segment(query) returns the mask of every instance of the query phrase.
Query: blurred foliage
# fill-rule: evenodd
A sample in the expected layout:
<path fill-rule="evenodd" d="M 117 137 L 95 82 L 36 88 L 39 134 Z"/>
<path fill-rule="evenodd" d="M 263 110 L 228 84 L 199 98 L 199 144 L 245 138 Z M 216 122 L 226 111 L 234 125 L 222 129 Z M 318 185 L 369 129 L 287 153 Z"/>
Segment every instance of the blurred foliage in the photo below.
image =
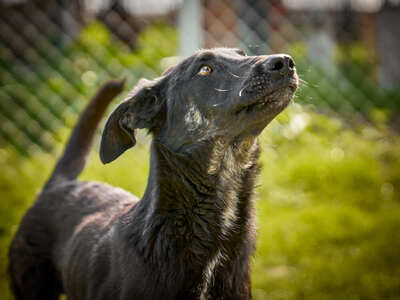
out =
<path fill-rule="evenodd" d="M 60 142 L 59 128 L 64 126 L 71 127 L 77 113 L 98 84 L 111 77 L 127 77 L 127 86 L 133 86 L 141 76 L 151 78 L 160 74 L 168 63 L 166 58 L 176 55 L 178 44 L 176 29 L 162 21 L 158 21 L 149 26 L 138 35 L 134 52 L 122 43 L 115 40 L 102 22 L 94 22 L 83 28 L 75 40 L 68 40 L 62 44 L 55 40 L 41 39 L 34 48 L 28 48 L 26 60 L 16 59 L 8 48 L 0 46 L 0 76 L 2 83 L 0 87 L 0 145 L 10 144 L 22 154 L 27 155 L 38 147 L 50 152 L 55 142 Z M 319 110 L 340 112 L 346 118 L 352 118 L 354 113 L 361 113 L 367 118 L 376 107 L 384 110 L 389 119 L 400 113 L 400 89 L 384 90 L 376 86 L 376 62 L 367 48 L 357 42 L 344 46 L 336 46 L 333 69 L 329 71 L 312 64 L 308 58 L 308 52 L 306 42 L 291 43 L 285 51 L 291 54 L 295 59 L 303 84 L 298 94 L 303 103 L 315 105 Z"/>
<path fill-rule="evenodd" d="M 373 125 L 361 125 L 356 128 L 350 128 L 341 120 L 323 116 L 297 108 L 279 117 L 279 121 L 272 124 L 262 138 L 264 152 L 262 157 L 263 169 L 260 186 L 260 199 L 258 203 L 259 232 L 258 247 L 253 267 L 253 287 L 257 299 L 400 299 L 400 258 L 397 253 L 400 248 L 400 158 L 400 137 L 390 133 L 384 122 Z"/>
<path fill-rule="evenodd" d="M 58 134 L 59 128 L 63 126 L 71 127 L 77 113 L 81 108 L 88 96 L 92 94 L 99 83 L 111 77 L 127 78 L 127 86 L 133 86 L 140 77 L 153 77 L 161 72 L 164 67 L 161 62 L 163 58 L 175 55 L 177 51 L 177 34 L 176 29 L 160 21 L 144 29 L 137 37 L 137 49 L 133 52 L 126 46 L 114 40 L 105 25 L 99 22 L 94 22 L 90 24 L 81 31 L 77 39 L 63 46 L 56 44 L 50 44 L 51 40 L 44 39 L 42 48 L 30 48 L 29 60 L 19 61 L 12 59 L 12 53 L 6 48 L 0 46 L 0 53 L 5 54 L 0 57 L 0 76 L 2 83 L 0 87 L 0 144 L 12 144 L 14 148 L 22 154 L 29 155 L 30 151 L 38 147 L 48 151 L 52 149 L 54 142 L 60 141 Z"/>
<path fill-rule="evenodd" d="M 126 75 L 133 76 L 136 80 L 141 77 L 149 77 L 162 72 L 162 67 L 160 63 L 163 58 L 172 56 L 176 54 L 178 42 L 176 29 L 168 25 L 160 21 L 149 26 L 138 35 L 136 44 L 136 48 L 133 52 L 125 45 L 114 40 L 104 24 L 96 21 L 82 30 L 77 40 L 68 47 L 67 57 L 71 57 L 76 63 L 82 67 L 78 71 L 80 74 L 88 69 L 97 73 L 103 69 L 116 76 L 121 76 L 121 73 Z"/>
<path fill-rule="evenodd" d="M 338 44 L 335 49 L 335 54 L 333 58 L 333 63 L 327 71 L 321 66 L 315 65 L 308 57 L 308 53 L 307 44 L 303 42 L 298 42 L 290 45 L 286 52 L 292 55 L 296 62 L 296 66 L 302 81 L 304 87 L 297 93 L 304 103 L 316 105 L 321 110 L 338 112 L 342 114 L 352 115 L 359 113 L 368 118 L 370 113 L 377 108 L 385 110 L 392 117 L 400 113 L 400 88 L 386 89 L 379 87 L 377 81 L 377 63 L 365 45 L 355 42 L 345 46 Z"/>
<path fill-rule="evenodd" d="M 259 229 L 258 244 L 252 268 L 254 299 L 399 299 L 400 279 L 400 230 L 400 137 L 391 133 L 382 120 L 381 112 L 375 111 L 377 123 L 350 127 L 340 119 L 321 115 L 295 103 L 269 125 L 261 137 L 262 152 L 261 161 L 263 167 L 259 182 L 257 212 Z M 0 286 L 4 299 L 11 299 L 8 292 L 5 271 L 7 247 L 23 213 L 32 202 L 51 170 L 55 157 L 39 152 L 35 153 L 30 159 L 22 159 L 13 151 L 6 148 L 1 150 L 0 156 L 2 168 L 0 175 Z M 137 146 L 110 165 L 101 165 L 97 153 L 93 152 L 90 161 L 80 179 L 100 180 L 124 188 L 138 195 L 143 193 L 147 178 L 149 156 L 148 141 Z M 143 134 L 137 141 L 148 140 Z M 59 136 L 66 136 L 64 131 Z"/>
<path fill-rule="evenodd" d="M 376 87 L 374 80 L 375 62 L 369 59 L 368 51 L 359 44 L 337 47 L 335 57 L 337 68 L 330 74 L 307 61 L 306 43 L 295 43 L 287 51 L 294 57 L 303 82 L 297 98 L 303 105 L 294 104 L 273 122 L 261 137 L 263 170 L 259 182 L 258 218 L 259 229 L 258 246 L 253 263 L 253 290 L 255 299 L 400 299 L 400 189 L 400 137 L 390 132 L 386 124 L 393 115 L 400 113 L 400 90 L 384 90 Z M 136 50 L 132 51 L 114 40 L 103 24 L 95 22 L 85 28 L 76 40 L 64 46 L 45 44 L 53 41 L 43 40 L 43 50 L 30 50 L 30 61 L 17 63 L 9 58 L 13 55 L 6 49 L 0 48 L 0 75 L 3 83 L 0 87 L 0 135 L 3 142 L 0 149 L 0 289 L 0 299 L 11 299 L 6 278 L 7 248 L 22 216 L 42 187 L 54 163 L 54 155 L 39 151 L 38 146 L 50 151 L 56 143 L 58 154 L 66 136 L 65 125 L 71 128 L 87 98 L 101 82 L 110 77 L 126 77 L 129 88 L 141 77 L 152 77 L 162 72 L 162 59 L 177 53 L 177 35 L 175 29 L 161 22 L 149 27 L 138 36 Z M 148 142 L 143 142 L 113 163 L 105 166 L 100 164 L 97 153 L 92 153 L 88 167 L 80 178 L 103 181 L 124 188 L 140 196 L 144 190 L 147 178 L 149 156 Z M 314 109 L 341 112 L 341 117 L 319 115 Z M 351 122 L 356 116 L 355 112 L 362 112 L 371 122 Z M 143 134 L 138 140 L 149 140 Z M 23 159 L 19 153 L 30 154 Z"/>

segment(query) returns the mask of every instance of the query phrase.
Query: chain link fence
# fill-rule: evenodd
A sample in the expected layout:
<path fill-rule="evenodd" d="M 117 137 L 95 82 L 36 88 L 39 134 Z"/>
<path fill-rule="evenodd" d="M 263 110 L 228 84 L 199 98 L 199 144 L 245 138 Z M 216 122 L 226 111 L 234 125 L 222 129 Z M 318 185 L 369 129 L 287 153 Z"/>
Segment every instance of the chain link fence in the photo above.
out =
<path fill-rule="evenodd" d="M 157 76 L 167 67 L 200 47 L 239 47 L 251 54 L 284 52 L 293 55 L 303 82 L 297 97 L 297 102 L 323 112 L 334 112 L 349 119 L 354 118 L 368 120 L 379 112 L 395 121 L 400 109 L 400 54 L 399 30 L 400 26 L 400 9 L 396 1 L 371 0 L 367 1 L 343 0 L 314 2 L 310 1 L 277 0 L 271 1 L 257 0 L 235 1 L 222 0 L 188 1 L 172 0 L 154 1 L 97 1 L 0 0 L 0 148 L 8 147 L 25 156 L 38 149 L 49 151 L 62 139 L 60 132 L 66 127 L 72 127 L 78 113 L 101 82 L 111 77 L 127 77 L 127 87 L 133 86 L 139 78 Z"/>
<path fill-rule="evenodd" d="M 238 47 L 250 54 L 288 53 L 294 57 L 301 82 L 294 103 L 272 122 L 260 140 L 263 151 L 259 160 L 264 167 L 259 177 L 257 209 L 258 227 L 257 251 L 252 262 L 252 288 L 254 299 L 400 299 L 400 235 L 400 88 L 400 0 L 94 0 L 0 0 L 0 168 L 0 299 L 12 299 L 6 272 L 8 246 L 26 209 L 31 205 L 53 166 L 56 153 L 60 150 L 79 113 L 101 83 L 110 78 L 126 78 L 126 90 L 132 89 L 140 78 L 155 78 L 167 68 L 200 48 L 221 47 Z M 146 187 L 149 160 L 148 141 L 141 136 L 132 154 L 124 156 L 104 167 L 95 152 L 80 179 L 97 180 L 121 187 L 140 196 Z"/>

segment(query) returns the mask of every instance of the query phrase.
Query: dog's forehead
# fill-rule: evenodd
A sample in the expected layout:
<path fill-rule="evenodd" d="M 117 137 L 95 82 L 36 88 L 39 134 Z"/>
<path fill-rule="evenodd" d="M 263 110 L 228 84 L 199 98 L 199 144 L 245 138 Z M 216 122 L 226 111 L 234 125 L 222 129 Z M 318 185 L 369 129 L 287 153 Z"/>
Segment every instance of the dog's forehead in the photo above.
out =
<path fill-rule="evenodd" d="M 238 62 L 242 60 L 247 60 L 254 57 L 248 57 L 243 50 L 236 48 L 215 48 L 211 49 L 203 49 L 199 50 L 192 55 L 186 58 L 176 65 L 171 67 L 164 71 L 163 76 L 170 75 L 174 76 L 179 72 L 183 72 L 191 69 L 199 64 L 203 63 L 222 62 Z"/>
<path fill-rule="evenodd" d="M 234 48 L 214 48 L 212 49 L 203 49 L 199 50 L 192 55 L 181 62 L 175 67 L 180 67 L 187 68 L 189 65 L 203 62 L 222 61 L 230 61 L 242 59 L 247 58 L 246 54 L 243 50 Z"/>
<path fill-rule="evenodd" d="M 234 60 L 240 59 L 246 57 L 246 53 L 243 50 L 235 48 L 213 48 L 215 49 L 210 49 L 200 50 L 198 51 L 192 56 L 194 60 L 219 60 L 217 59 L 225 60 L 223 59 L 229 60 L 236 59 Z"/>

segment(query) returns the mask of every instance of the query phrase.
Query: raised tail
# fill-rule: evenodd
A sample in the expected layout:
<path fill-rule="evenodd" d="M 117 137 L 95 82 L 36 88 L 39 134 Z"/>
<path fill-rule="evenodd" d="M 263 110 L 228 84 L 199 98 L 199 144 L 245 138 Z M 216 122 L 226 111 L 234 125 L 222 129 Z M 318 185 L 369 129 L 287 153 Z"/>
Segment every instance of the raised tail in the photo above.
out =
<path fill-rule="evenodd" d="M 56 182 L 60 180 L 73 180 L 79 175 L 85 166 L 87 158 L 96 130 L 101 119 L 110 102 L 123 90 L 125 80 L 109 80 L 100 88 L 81 114 L 75 127 L 72 132 L 64 151 L 57 163 L 54 170 L 45 187 L 48 187 Z"/>

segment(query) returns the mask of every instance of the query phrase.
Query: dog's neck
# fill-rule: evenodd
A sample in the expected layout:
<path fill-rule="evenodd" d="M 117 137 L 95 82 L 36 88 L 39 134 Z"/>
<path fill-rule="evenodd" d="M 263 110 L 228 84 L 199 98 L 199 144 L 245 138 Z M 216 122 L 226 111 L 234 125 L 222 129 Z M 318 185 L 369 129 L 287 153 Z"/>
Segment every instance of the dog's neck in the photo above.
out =
<path fill-rule="evenodd" d="M 186 262 L 195 272 L 199 270 L 199 266 L 203 266 L 208 270 L 201 270 L 203 277 L 205 272 L 212 272 L 216 262 L 228 257 L 237 255 L 243 243 L 247 243 L 254 234 L 254 225 L 252 196 L 255 179 L 258 171 L 257 161 L 259 152 L 257 140 L 251 139 L 235 144 L 226 143 L 222 138 L 202 143 L 184 152 L 174 153 L 157 141 L 153 141 L 149 181 L 145 193 L 136 210 L 138 213 L 130 217 L 134 220 L 141 216 L 140 224 L 132 224 L 134 233 L 130 232 L 130 237 L 136 236 L 135 244 L 144 257 L 152 260 L 159 255 L 164 256 L 157 259 L 168 260 L 177 257 L 184 258 Z M 161 236 L 160 232 L 166 232 L 170 239 L 166 242 L 157 241 L 157 236 Z M 171 255 L 171 248 L 175 254 Z M 184 267 L 184 272 L 189 271 Z"/>
<path fill-rule="evenodd" d="M 258 149 L 258 142 L 254 139 L 245 140 L 235 144 L 226 142 L 223 138 L 217 138 L 210 141 L 203 142 L 191 148 L 179 153 L 173 152 L 156 140 L 153 144 L 153 152 L 157 156 L 151 164 L 156 167 L 157 181 L 149 181 L 150 191 L 155 183 L 159 191 L 154 213 L 168 218 L 175 231 L 174 234 L 186 244 L 189 240 L 194 239 L 209 238 L 226 240 L 238 226 L 237 222 L 240 217 L 239 202 L 249 200 L 240 198 L 240 194 L 244 191 L 252 192 L 253 185 L 246 186 L 249 174 L 256 176 L 248 170 L 257 169 Z"/>

